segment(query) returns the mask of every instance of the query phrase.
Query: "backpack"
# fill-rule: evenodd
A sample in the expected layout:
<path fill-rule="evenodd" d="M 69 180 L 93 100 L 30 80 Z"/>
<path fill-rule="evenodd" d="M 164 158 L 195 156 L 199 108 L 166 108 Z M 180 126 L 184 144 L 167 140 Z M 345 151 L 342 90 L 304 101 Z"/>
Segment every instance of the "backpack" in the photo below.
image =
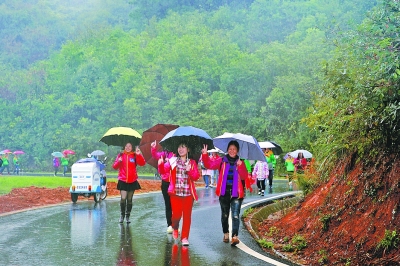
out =
<path fill-rule="evenodd" d="M 3 161 L 4 160 L 0 159 L 0 168 L 2 166 L 3 162 Z"/>

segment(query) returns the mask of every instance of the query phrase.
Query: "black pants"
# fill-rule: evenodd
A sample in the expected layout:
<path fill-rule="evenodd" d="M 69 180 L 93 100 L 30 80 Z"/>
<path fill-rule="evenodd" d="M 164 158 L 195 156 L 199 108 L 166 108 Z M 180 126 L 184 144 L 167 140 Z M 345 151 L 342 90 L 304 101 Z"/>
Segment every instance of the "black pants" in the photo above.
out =
<path fill-rule="evenodd" d="M 165 204 L 165 213 L 167 222 L 167 226 L 170 226 L 172 223 L 171 216 L 172 218 L 172 210 L 171 206 L 170 197 L 168 193 L 168 189 L 170 182 L 162 181 L 161 185 L 161 189 L 163 196 Z"/>
<path fill-rule="evenodd" d="M 258 189 L 264 191 L 265 189 L 265 180 L 263 180 L 257 179 L 257 185 Z"/>
<path fill-rule="evenodd" d="M 269 183 L 269 187 L 272 187 L 273 178 L 274 174 L 274 169 L 269 169 L 269 174 L 268 179 Z"/>
<path fill-rule="evenodd" d="M 221 209 L 221 221 L 222 225 L 223 233 L 229 233 L 229 215 L 231 211 L 232 221 L 232 229 L 231 236 L 238 236 L 240 221 L 240 210 L 243 199 L 239 199 L 236 197 L 231 197 L 232 189 L 227 187 L 226 190 L 225 195 L 221 195 L 219 198 L 220 205 Z"/>

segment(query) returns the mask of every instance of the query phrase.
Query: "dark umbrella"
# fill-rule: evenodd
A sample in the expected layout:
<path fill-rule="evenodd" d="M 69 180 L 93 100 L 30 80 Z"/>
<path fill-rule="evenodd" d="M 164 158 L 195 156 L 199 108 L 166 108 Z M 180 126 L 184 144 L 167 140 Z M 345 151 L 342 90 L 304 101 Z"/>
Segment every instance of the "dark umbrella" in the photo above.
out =
<path fill-rule="evenodd" d="M 125 147 L 126 143 L 130 143 L 133 145 L 131 146 L 136 146 L 140 143 L 141 137 L 141 136 L 138 132 L 131 128 L 125 127 L 116 127 L 109 129 L 103 136 L 100 140 L 102 142 L 108 145 L 109 146 L 114 146 Z"/>
<path fill-rule="evenodd" d="M 183 127 L 179 127 L 167 133 L 164 137 L 160 142 L 160 143 L 163 148 L 176 153 L 179 145 L 183 143 L 187 144 L 187 145 L 190 150 L 190 154 L 191 154 L 195 160 L 201 152 L 204 144 L 207 144 L 209 148 L 214 148 L 213 141 L 212 139 L 204 130 L 190 126 Z"/>
<path fill-rule="evenodd" d="M 271 149 L 275 155 L 278 155 L 282 153 L 283 151 L 280 145 L 277 143 L 273 141 L 268 141 L 270 142 L 276 147 L 272 148 Z"/>
<path fill-rule="evenodd" d="M 179 127 L 178 125 L 168 124 L 156 124 L 156 125 L 150 128 L 143 132 L 141 141 L 140 142 L 139 147 L 146 161 L 146 163 L 156 168 L 158 167 L 158 162 L 152 157 L 151 150 L 151 143 L 155 141 L 156 141 L 157 146 L 156 144 L 157 151 L 162 151 L 163 149 L 161 145 L 159 143 L 167 133 Z"/>

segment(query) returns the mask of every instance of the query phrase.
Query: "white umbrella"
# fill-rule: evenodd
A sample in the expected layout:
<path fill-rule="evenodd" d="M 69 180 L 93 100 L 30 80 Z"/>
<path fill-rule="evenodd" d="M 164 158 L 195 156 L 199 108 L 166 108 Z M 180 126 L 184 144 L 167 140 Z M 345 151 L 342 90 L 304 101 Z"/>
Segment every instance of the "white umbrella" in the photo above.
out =
<path fill-rule="evenodd" d="M 214 146 L 222 150 L 222 151 L 227 150 L 228 143 L 233 140 L 236 140 L 239 144 L 239 157 L 244 159 L 266 161 L 266 158 L 257 141 L 253 136 L 239 133 L 227 133 L 227 132 L 222 135 L 214 138 L 213 140 Z"/>
<path fill-rule="evenodd" d="M 276 146 L 270 142 L 268 141 L 262 141 L 264 142 L 259 142 L 260 147 L 263 148 L 275 148 Z"/>
<path fill-rule="evenodd" d="M 312 153 L 306 150 L 303 150 L 299 149 L 301 150 L 296 150 L 292 152 L 290 152 L 290 154 L 293 158 L 297 158 L 299 153 L 303 153 L 304 158 L 312 158 Z"/>
<path fill-rule="evenodd" d="M 89 155 L 96 156 L 100 156 L 105 155 L 105 152 L 100 150 L 96 150 L 94 151 Z"/>

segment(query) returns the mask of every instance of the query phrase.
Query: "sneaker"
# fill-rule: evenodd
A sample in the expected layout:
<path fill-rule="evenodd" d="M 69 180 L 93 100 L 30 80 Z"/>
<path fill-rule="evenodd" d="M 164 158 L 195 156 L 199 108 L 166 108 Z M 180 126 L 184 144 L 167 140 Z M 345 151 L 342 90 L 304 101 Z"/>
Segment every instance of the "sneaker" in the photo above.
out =
<path fill-rule="evenodd" d="M 168 234 L 172 234 L 173 233 L 173 229 L 172 226 L 168 226 L 167 228 L 167 232 Z"/>
<path fill-rule="evenodd" d="M 121 215 L 119 221 L 119 223 L 123 223 L 124 221 L 124 217 L 125 216 Z"/>
<path fill-rule="evenodd" d="M 240 243 L 240 242 L 237 236 L 233 236 L 231 242 L 231 246 L 235 246 Z"/>
<path fill-rule="evenodd" d="M 183 238 L 185 239 L 182 239 L 182 245 L 185 246 L 189 246 L 189 242 L 187 238 Z"/>
<path fill-rule="evenodd" d="M 173 238 L 176 239 L 178 238 L 179 234 L 178 230 L 175 230 L 174 228 L 173 233 Z"/>
<path fill-rule="evenodd" d="M 259 190 L 258 195 L 261 195 L 261 191 L 260 192 Z"/>
<path fill-rule="evenodd" d="M 225 233 L 223 238 L 223 242 L 225 243 L 229 243 L 229 233 Z"/>

